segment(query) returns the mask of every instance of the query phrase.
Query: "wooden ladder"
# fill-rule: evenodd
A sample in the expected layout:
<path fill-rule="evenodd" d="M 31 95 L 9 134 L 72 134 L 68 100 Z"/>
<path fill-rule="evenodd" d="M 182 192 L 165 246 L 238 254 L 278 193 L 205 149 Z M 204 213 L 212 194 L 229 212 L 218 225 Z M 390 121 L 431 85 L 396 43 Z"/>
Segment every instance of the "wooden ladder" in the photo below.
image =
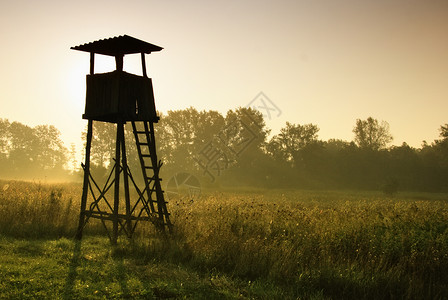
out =
<path fill-rule="evenodd" d="M 159 172 L 160 168 L 162 165 L 161 161 L 157 160 L 155 140 L 153 122 L 142 121 L 138 129 L 137 126 L 136 121 L 132 121 L 132 126 L 143 176 L 147 198 L 147 202 L 149 205 L 151 212 L 158 215 L 158 220 L 156 226 L 159 230 L 164 230 L 166 225 L 171 232 L 172 228 L 172 225 L 169 218 L 169 214 L 166 205 L 167 202 L 164 199 L 164 193 L 161 187 Z"/>

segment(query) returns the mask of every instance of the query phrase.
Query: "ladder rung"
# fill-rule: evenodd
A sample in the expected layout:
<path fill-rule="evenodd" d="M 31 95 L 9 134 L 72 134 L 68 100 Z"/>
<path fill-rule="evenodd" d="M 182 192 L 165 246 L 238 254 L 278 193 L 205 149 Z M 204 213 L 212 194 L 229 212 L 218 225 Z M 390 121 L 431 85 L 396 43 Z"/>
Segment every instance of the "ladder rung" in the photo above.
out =
<path fill-rule="evenodd" d="M 149 143 L 141 142 L 140 142 L 137 144 L 141 146 L 142 145 L 148 145 L 149 147 Z"/>
<path fill-rule="evenodd" d="M 153 199 L 146 200 L 145 198 L 145 202 L 147 203 L 152 202 L 153 203 L 157 203 L 157 200 Z"/>
<path fill-rule="evenodd" d="M 150 131 L 134 131 L 134 133 L 139 134 L 146 134 L 146 133 L 150 134 Z"/>
<path fill-rule="evenodd" d="M 155 169 L 151 166 L 145 166 L 145 169 Z"/>
<path fill-rule="evenodd" d="M 156 211 L 156 214 L 159 216 L 164 215 L 162 216 L 167 216 L 172 215 L 168 212 L 162 212 Z"/>
<path fill-rule="evenodd" d="M 153 193 L 157 192 L 156 191 L 156 188 L 155 187 L 153 188 L 146 190 Z M 161 192 L 164 193 L 166 192 L 162 190 Z M 169 202 L 164 202 L 167 203 Z"/>
<path fill-rule="evenodd" d="M 149 154 L 141 154 L 142 157 L 151 157 L 151 155 Z"/>
<path fill-rule="evenodd" d="M 155 177 L 147 177 L 147 180 L 150 181 L 155 180 Z M 162 178 L 159 178 L 159 181 L 162 181 Z"/>

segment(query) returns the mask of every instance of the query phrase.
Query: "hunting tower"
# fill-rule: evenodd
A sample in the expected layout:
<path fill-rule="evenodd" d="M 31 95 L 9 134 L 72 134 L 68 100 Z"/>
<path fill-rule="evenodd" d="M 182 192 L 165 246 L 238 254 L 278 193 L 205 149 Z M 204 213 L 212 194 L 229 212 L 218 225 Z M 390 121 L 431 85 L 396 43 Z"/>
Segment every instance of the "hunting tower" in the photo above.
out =
<path fill-rule="evenodd" d="M 112 243 L 116 244 L 119 233 L 124 233 L 131 238 L 139 221 L 151 221 L 159 230 L 172 229 L 159 177 L 159 171 L 162 163 L 157 160 L 154 132 L 154 123 L 158 122 L 159 118 L 156 113 L 152 83 L 151 78 L 147 77 L 145 58 L 145 54 L 162 50 L 164 48 L 124 35 L 75 46 L 71 49 L 90 53 L 90 73 L 87 77 L 86 102 L 83 118 L 88 120 L 86 143 L 85 162 L 82 166 L 84 171 L 84 176 L 79 223 L 76 238 L 81 240 L 84 227 L 90 218 L 100 219 L 106 230 Z M 100 187 L 91 175 L 90 166 L 93 121 L 111 123 L 116 124 L 116 142 L 114 162 L 104 187 Z M 127 122 L 131 122 L 143 178 L 143 184 L 138 185 L 139 180 L 134 179 L 127 162 L 124 126 Z M 95 54 L 107 55 L 115 57 L 116 70 L 108 73 L 94 74 L 94 68 Z M 131 74 L 123 71 L 123 61 L 124 55 L 141 53 L 142 76 Z M 120 201 L 120 190 L 124 192 L 124 205 Z M 122 190 L 119 182 L 123 179 Z M 108 198 L 111 193 L 114 200 Z"/>

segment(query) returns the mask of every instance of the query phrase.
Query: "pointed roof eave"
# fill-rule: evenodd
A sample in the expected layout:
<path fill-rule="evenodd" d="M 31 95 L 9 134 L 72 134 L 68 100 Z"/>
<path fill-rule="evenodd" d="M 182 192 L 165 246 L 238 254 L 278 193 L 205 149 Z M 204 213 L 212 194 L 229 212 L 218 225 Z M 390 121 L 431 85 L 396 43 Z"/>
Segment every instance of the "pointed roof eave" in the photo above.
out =
<path fill-rule="evenodd" d="M 148 54 L 154 52 L 161 51 L 163 48 L 153 44 L 137 39 L 127 35 L 121 35 L 123 36 L 114 37 L 106 39 L 103 39 L 88 43 L 72 47 L 70 49 L 93 53 L 101 54 L 105 55 L 114 56 L 130 54 L 137 53 L 144 53 Z"/>

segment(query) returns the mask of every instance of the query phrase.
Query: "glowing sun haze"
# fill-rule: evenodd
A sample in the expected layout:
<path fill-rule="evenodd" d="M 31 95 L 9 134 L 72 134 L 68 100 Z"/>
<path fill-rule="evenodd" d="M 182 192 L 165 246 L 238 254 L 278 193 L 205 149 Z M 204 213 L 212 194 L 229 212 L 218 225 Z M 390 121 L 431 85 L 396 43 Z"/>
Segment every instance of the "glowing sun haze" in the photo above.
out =
<path fill-rule="evenodd" d="M 247 105 L 262 90 L 283 113 L 265 121 L 275 134 L 287 121 L 300 124 L 313 123 L 319 126 L 321 139 L 337 138 L 352 141 L 352 129 L 357 118 L 372 117 L 389 122 L 395 145 L 405 142 L 418 148 L 423 140 L 430 142 L 437 138 L 440 125 L 448 122 L 448 1 L 383 0 L 247 1 L 69 1 L 1 1 L 0 28 L 2 43 L 0 50 L 0 90 L 1 110 L 0 117 L 30 125 L 53 124 L 60 130 L 67 146 L 72 142 L 78 144 L 86 121 L 81 119 L 85 101 L 85 76 L 89 70 L 89 53 L 70 50 L 70 47 L 100 39 L 126 34 L 163 47 L 163 51 L 146 55 L 149 76 L 153 78 L 157 109 L 164 112 L 193 106 L 200 110 L 217 110 L 221 112 Z M 113 58 L 96 55 L 96 73 L 114 69 Z M 139 56 L 125 56 L 124 66 L 126 71 L 141 74 Z"/>

